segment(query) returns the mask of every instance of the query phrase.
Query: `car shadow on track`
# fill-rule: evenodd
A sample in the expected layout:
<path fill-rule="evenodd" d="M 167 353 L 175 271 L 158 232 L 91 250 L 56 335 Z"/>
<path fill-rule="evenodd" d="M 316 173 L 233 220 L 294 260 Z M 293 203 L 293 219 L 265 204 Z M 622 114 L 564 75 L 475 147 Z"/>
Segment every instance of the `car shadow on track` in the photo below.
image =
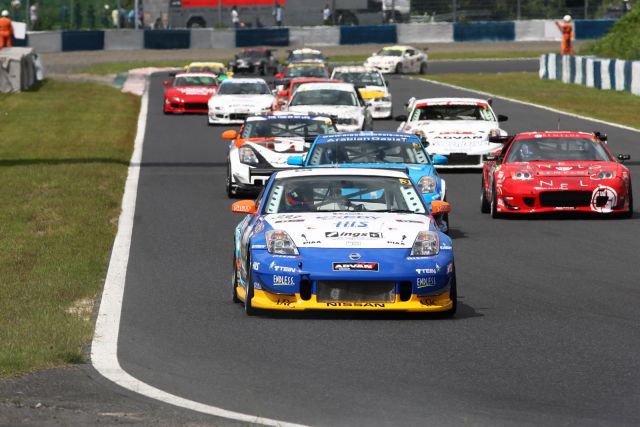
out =
<path fill-rule="evenodd" d="M 457 313 L 452 317 L 448 317 L 438 313 L 415 313 L 393 312 L 377 312 L 373 311 L 361 312 L 355 311 L 351 312 L 347 311 L 315 311 L 293 312 L 260 312 L 259 317 L 265 317 L 277 319 L 297 319 L 320 320 L 354 320 L 373 321 L 377 320 L 392 321 L 421 320 L 460 320 L 484 316 L 484 314 L 478 312 L 471 306 L 461 302 L 462 296 L 458 302 Z"/>

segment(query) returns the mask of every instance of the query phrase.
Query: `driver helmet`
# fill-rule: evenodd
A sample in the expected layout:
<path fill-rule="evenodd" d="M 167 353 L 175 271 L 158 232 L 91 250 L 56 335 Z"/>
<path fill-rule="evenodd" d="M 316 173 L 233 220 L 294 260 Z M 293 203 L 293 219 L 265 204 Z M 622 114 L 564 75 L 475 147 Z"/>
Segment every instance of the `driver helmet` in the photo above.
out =
<path fill-rule="evenodd" d="M 563 21 L 569 23 L 567 22 L 571 22 L 572 19 L 570 15 L 566 15 L 563 17 Z"/>
<path fill-rule="evenodd" d="M 519 150 L 520 159 L 523 161 L 527 161 L 539 158 L 539 151 L 536 145 L 533 143 L 526 142 L 528 143 L 523 143 Z"/>

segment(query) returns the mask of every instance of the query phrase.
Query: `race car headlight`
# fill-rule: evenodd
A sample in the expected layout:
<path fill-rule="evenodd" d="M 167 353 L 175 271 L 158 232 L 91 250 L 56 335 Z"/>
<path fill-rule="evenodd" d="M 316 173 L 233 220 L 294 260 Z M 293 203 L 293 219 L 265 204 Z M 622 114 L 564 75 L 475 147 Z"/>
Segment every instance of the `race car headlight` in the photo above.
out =
<path fill-rule="evenodd" d="M 289 255 L 298 255 L 299 253 L 297 248 L 295 244 L 291 238 L 286 231 L 282 230 L 270 230 L 265 233 L 266 242 L 268 252 L 272 254 Z"/>
<path fill-rule="evenodd" d="M 528 170 L 519 170 L 512 173 L 511 177 L 516 180 L 529 180 L 533 179 L 533 177 L 532 173 Z"/>
<path fill-rule="evenodd" d="M 258 164 L 259 162 L 257 157 L 254 151 L 250 147 L 244 146 L 240 148 L 238 153 L 239 155 L 240 162 L 244 164 Z"/>
<path fill-rule="evenodd" d="M 391 96 L 384 96 L 377 99 L 381 102 L 391 102 L 392 100 Z"/>
<path fill-rule="evenodd" d="M 598 174 L 598 178 L 601 179 L 611 179 L 616 177 L 614 176 L 616 176 L 614 171 L 600 171 Z"/>
<path fill-rule="evenodd" d="M 184 101 L 181 98 L 177 97 L 173 96 L 175 97 L 171 97 L 171 101 L 181 103 Z"/>
<path fill-rule="evenodd" d="M 439 254 L 439 238 L 437 233 L 432 231 L 420 231 L 417 236 L 414 242 L 411 252 L 410 256 L 433 256 Z"/>
<path fill-rule="evenodd" d="M 419 189 L 421 193 L 431 193 L 435 191 L 436 187 L 436 181 L 435 177 L 431 176 L 424 176 L 419 180 L 418 185 L 418 189 Z"/>

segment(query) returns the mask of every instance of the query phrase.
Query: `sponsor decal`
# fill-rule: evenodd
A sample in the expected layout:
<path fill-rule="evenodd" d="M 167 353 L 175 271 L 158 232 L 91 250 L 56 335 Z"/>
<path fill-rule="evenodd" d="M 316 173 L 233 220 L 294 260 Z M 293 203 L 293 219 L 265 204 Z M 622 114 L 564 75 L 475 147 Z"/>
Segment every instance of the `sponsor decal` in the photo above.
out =
<path fill-rule="evenodd" d="M 387 307 L 385 303 L 353 302 L 326 302 L 326 307 L 369 307 L 380 308 Z"/>
<path fill-rule="evenodd" d="M 272 261 L 269 266 L 269 269 L 278 272 L 297 273 L 297 269 L 292 267 L 284 266 L 280 266 L 275 264 L 275 261 Z"/>
<path fill-rule="evenodd" d="M 256 281 L 254 283 L 254 289 L 258 290 L 262 290 L 262 287 L 260 283 Z"/>
<path fill-rule="evenodd" d="M 266 247 L 266 245 L 260 244 L 256 244 L 252 245 L 252 248 L 255 249 L 265 249 Z"/>
<path fill-rule="evenodd" d="M 252 269 L 254 270 L 258 270 L 260 266 L 260 262 L 253 262 L 252 265 Z"/>
<path fill-rule="evenodd" d="M 362 221 L 339 221 L 335 224 L 335 228 L 365 228 L 369 226 L 368 222 Z"/>
<path fill-rule="evenodd" d="M 411 185 L 411 184 L 410 180 L 404 178 L 400 178 L 399 181 L 401 185 L 405 185 L 407 186 Z"/>
<path fill-rule="evenodd" d="M 273 278 L 273 285 L 276 286 L 292 286 L 296 283 L 294 283 L 294 279 L 292 276 L 288 276 L 274 275 Z"/>
<path fill-rule="evenodd" d="M 407 236 L 405 235 L 403 235 L 400 241 L 391 241 L 387 240 L 386 243 L 390 245 L 403 245 L 405 244 L 405 240 Z"/>
<path fill-rule="evenodd" d="M 441 244 L 440 247 L 441 250 L 452 250 L 452 246 L 447 244 Z"/>
<path fill-rule="evenodd" d="M 284 223 L 294 223 L 303 222 L 306 220 L 302 219 L 285 219 L 281 220 L 277 220 L 273 222 L 277 224 Z"/>
<path fill-rule="evenodd" d="M 382 238 L 382 233 L 378 232 L 343 232 L 334 231 L 330 232 L 325 232 L 325 238 L 365 238 L 377 239 Z"/>
<path fill-rule="evenodd" d="M 605 186 L 600 186 L 593 191 L 591 203 L 591 210 L 601 213 L 608 213 L 613 210 L 617 203 L 617 192 L 613 188 Z"/>
<path fill-rule="evenodd" d="M 351 240 L 346 240 L 344 243 L 345 246 L 355 246 L 359 247 L 362 246 L 362 242 L 361 241 Z"/>
<path fill-rule="evenodd" d="M 304 240 L 302 243 L 306 245 L 315 244 L 320 244 L 321 242 L 322 241 L 318 241 L 308 240 L 305 234 L 301 234 L 301 236 Z"/>
<path fill-rule="evenodd" d="M 281 306 L 289 307 L 293 307 L 293 305 L 295 302 L 295 301 L 287 299 L 279 299 L 276 301 L 276 305 Z"/>
<path fill-rule="evenodd" d="M 449 263 L 447 266 L 447 274 L 451 274 L 453 271 L 453 263 Z"/>
<path fill-rule="evenodd" d="M 361 257 L 362 256 L 358 253 L 353 253 L 349 254 L 349 259 L 353 261 L 359 260 Z"/>
<path fill-rule="evenodd" d="M 403 219 L 397 219 L 394 221 L 402 223 L 409 223 L 422 224 L 425 222 L 417 220 Z"/>
<path fill-rule="evenodd" d="M 376 262 L 332 262 L 333 271 L 375 271 L 375 272 L 379 271 L 379 264 Z"/>
<path fill-rule="evenodd" d="M 421 277 L 417 278 L 417 287 L 418 289 L 428 287 L 434 286 L 437 284 L 436 279 L 436 277 L 432 276 L 428 277 Z"/>
<path fill-rule="evenodd" d="M 417 268 L 419 269 L 415 269 L 416 273 L 420 275 L 425 274 L 436 274 L 436 269 L 428 268 Z"/>

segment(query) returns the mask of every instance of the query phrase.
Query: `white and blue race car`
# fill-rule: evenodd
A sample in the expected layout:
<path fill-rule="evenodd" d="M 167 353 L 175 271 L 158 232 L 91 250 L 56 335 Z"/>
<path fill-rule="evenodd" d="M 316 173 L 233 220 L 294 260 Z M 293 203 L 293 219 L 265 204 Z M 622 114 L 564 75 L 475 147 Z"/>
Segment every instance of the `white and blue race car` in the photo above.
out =
<path fill-rule="evenodd" d="M 247 214 L 235 229 L 232 286 L 233 301 L 244 303 L 245 312 L 251 315 L 260 309 L 283 310 L 366 310 L 455 313 L 457 296 L 455 268 L 451 239 L 439 230 L 424 201 L 407 175 L 398 170 L 316 168 L 281 171 L 272 175 L 259 199 L 238 201 L 232 205 L 232 212 Z M 450 210 L 447 202 L 433 201 L 432 211 L 441 213 Z"/>

